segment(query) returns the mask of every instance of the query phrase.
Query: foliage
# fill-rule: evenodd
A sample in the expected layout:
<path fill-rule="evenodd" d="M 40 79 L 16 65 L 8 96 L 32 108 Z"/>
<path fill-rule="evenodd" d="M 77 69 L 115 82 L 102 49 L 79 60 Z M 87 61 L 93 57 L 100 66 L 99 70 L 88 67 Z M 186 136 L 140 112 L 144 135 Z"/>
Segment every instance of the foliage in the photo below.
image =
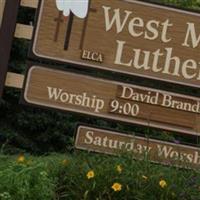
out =
<path fill-rule="evenodd" d="M 174 5 L 185 8 L 189 8 L 199 10 L 200 2 L 199 0 L 162 0 L 163 3 L 165 3 L 169 4 Z"/>
<path fill-rule="evenodd" d="M 12 157 L 0 156 L 0 199 L 3 200 L 57 200 L 72 200 L 76 199 L 93 200 L 142 200 L 181 200 L 195 200 L 200 199 L 200 171 L 187 170 L 170 167 L 166 167 L 150 163 L 147 161 L 135 161 L 129 155 L 116 157 L 106 156 L 82 152 L 78 152 L 68 155 L 53 154 L 45 157 L 35 157 L 25 156 L 24 160 L 22 156 L 18 157 Z"/>
<path fill-rule="evenodd" d="M 9 158 L 1 155 L 0 168 L 0 199 L 3 200 L 48 200 L 52 198 L 55 186 L 56 178 L 56 171 L 59 164 L 56 157 L 45 158 L 44 161 L 40 158 L 36 160 L 30 157 L 27 160 L 26 158 L 22 159 L 22 155 L 20 158 Z"/>
<path fill-rule="evenodd" d="M 61 152 L 66 151 L 66 146 L 71 143 L 71 137 L 75 130 L 76 122 L 88 123 L 116 129 L 129 132 L 138 132 L 144 135 L 149 135 L 159 137 L 169 140 L 177 139 L 176 135 L 165 133 L 152 129 L 144 128 L 138 126 L 134 126 L 121 123 L 113 122 L 86 117 L 82 117 L 77 114 L 61 113 L 57 111 L 46 111 L 43 109 L 32 108 L 20 105 L 19 106 L 20 96 L 20 92 L 14 89 L 10 89 L 6 88 L 4 93 L 3 100 L 0 101 L 0 145 L 3 145 L 4 152 L 9 153 L 17 153 L 23 151 L 39 154 L 47 152 L 59 151 Z M 27 68 L 26 61 L 30 42 L 24 41 L 26 40 L 15 39 L 13 44 L 9 66 L 9 71 L 20 73 L 25 73 Z M 199 9 L 200 1 L 198 0 L 154 0 L 154 2 L 169 4 L 185 8 Z M 34 16 L 35 12 L 34 9 L 25 8 L 20 8 L 18 19 L 18 22 L 29 24 L 34 24 Z M 143 80 L 135 78 L 134 81 L 143 85 L 148 85 L 154 87 L 161 87 L 162 84 L 158 84 L 153 82 L 146 82 Z M 172 85 L 165 85 L 166 88 L 170 90 L 180 91 L 184 94 L 186 91 L 185 87 L 180 87 Z M 178 136 L 178 140 L 196 143 L 198 138 L 188 136 L 184 138 Z M 188 91 L 194 95 L 199 95 L 199 91 L 194 89 L 189 88 Z M 106 74 L 102 75 L 110 78 L 117 77 L 116 75 Z M 97 72 L 93 70 L 94 74 L 97 75 Z"/>

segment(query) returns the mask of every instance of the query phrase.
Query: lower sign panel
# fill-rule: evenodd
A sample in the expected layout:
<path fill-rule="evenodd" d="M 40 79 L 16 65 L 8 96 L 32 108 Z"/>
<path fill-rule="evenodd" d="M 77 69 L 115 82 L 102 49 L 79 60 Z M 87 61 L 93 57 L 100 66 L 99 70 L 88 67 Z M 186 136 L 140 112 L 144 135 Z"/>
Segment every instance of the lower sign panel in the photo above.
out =
<path fill-rule="evenodd" d="M 149 159 L 149 160 L 153 162 L 182 167 L 193 168 L 199 169 L 200 165 L 200 149 L 198 148 L 177 144 L 170 143 L 157 140 L 149 139 L 141 137 L 127 135 L 116 132 L 83 126 L 79 126 L 76 137 L 75 146 L 78 149 L 86 150 L 91 151 L 108 154 L 115 155 L 119 153 L 126 152 L 133 154 L 133 157 L 137 159 L 143 159 L 147 154 Z"/>
<path fill-rule="evenodd" d="M 119 82 L 109 81 L 76 74 L 37 66 L 34 66 L 29 69 L 24 92 L 24 99 L 26 103 L 58 109 L 65 111 L 70 111 L 115 120 L 158 128 L 177 132 L 195 135 L 200 135 L 199 128 L 196 124 L 199 118 L 200 110 L 200 104 L 199 99 L 158 90 L 126 84 Z"/>

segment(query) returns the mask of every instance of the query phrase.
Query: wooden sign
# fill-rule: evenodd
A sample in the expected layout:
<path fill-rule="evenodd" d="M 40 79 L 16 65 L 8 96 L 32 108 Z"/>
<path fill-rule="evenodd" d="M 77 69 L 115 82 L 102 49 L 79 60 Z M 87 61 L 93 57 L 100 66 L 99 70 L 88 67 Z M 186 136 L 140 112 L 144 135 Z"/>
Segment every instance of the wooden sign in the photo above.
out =
<path fill-rule="evenodd" d="M 10 55 L 11 45 L 12 47 L 12 42 L 14 35 L 16 24 L 18 9 L 20 1 L 21 0 L 1 0 L 0 7 L 0 98 L 2 95 L 6 76 L 8 67 L 8 63 Z"/>
<path fill-rule="evenodd" d="M 48 59 L 63 63 L 74 63 L 86 67 L 90 67 L 113 71 L 134 75 L 192 86 L 199 87 L 200 83 L 200 61 L 199 57 L 200 51 L 200 23 L 199 25 L 200 14 L 186 11 L 133 0 L 89 0 L 82 1 L 82 8 L 79 4 L 80 1 L 74 1 L 74 3 L 69 5 L 67 1 L 61 7 L 58 0 L 42 0 L 41 3 L 32 49 L 34 57 Z M 89 10 L 86 9 L 89 1 Z"/>
<path fill-rule="evenodd" d="M 65 111 L 70 111 L 115 120 L 142 125 L 195 135 L 200 135 L 199 123 L 200 109 L 200 103 L 199 99 L 164 91 L 117 82 L 94 78 L 87 76 L 37 66 L 34 66 L 29 69 L 26 82 L 25 81 L 24 97 L 25 103 L 59 109 Z"/>
<path fill-rule="evenodd" d="M 147 155 L 149 160 L 153 162 L 182 167 L 194 168 L 199 169 L 200 167 L 200 148 L 166 142 L 152 139 L 124 134 L 117 132 L 110 131 L 101 129 L 84 126 L 79 126 L 77 132 L 75 143 L 75 147 L 78 149 L 96 152 L 107 154 L 116 155 L 120 153 L 128 153 L 133 154 L 133 158 L 138 159 L 144 159 Z"/>

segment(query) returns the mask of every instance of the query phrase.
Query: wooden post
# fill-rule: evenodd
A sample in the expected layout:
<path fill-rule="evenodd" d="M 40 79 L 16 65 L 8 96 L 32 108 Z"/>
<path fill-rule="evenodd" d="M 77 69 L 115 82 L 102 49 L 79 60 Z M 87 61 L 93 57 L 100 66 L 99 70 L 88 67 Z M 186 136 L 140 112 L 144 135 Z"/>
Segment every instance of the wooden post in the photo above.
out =
<path fill-rule="evenodd" d="M 0 57 L 1 55 L 0 64 L 0 97 L 2 96 L 3 90 L 5 83 L 7 71 L 8 62 L 10 57 L 10 52 L 15 31 L 17 17 L 19 4 L 20 4 L 20 0 L 6 0 L 5 7 L 2 20 L 0 32 Z"/>
<path fill-rule="evenodd" d="M 1 28 L 1 24 L 3 16 L 5 5 L 5 0 L 1 0 L 0 3 L 0 26 Z"/>

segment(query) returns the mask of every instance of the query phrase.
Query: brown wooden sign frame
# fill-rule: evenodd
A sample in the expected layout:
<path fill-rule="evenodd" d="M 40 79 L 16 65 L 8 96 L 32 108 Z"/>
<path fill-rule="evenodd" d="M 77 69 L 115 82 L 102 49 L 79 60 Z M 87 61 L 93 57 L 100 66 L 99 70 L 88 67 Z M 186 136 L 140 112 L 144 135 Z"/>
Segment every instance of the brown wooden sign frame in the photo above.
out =
<path fill-rule="evenodd" d="M 29 53 L 30 58 L 43 60 L 47 62 L 55 62 L 55 63 L 64 65 L 68 63 L 81 66 L 82 67 L 87 67 L 85 68 L 91 67 L 94 69 L 103 70 L 121 73 L 131 75 L 162 81 L 168 82 L 185 85 L 195 87 L 199 87 L 199 84 L 192 82 L 184 82 L 183 80 L 179 80 L 171 79 L 168 77 L 163 75 L 158 77 L 139 72 L 129 72 L 118 68 L 114 68 L 109 65 L 105 66 L 102 62 L 84 62 L 84 59 L 82 59 L 82 62 L 78 61 L 73 61 L 73 59 L 64 59 L 43 55 L 45 54 L 36 53 L 35 49 L 36 43 L 36 39 L 38 32 L 41 15 L 40 10 L 38 13 L 37 20 L 38 18 L 37 23 L 35 27 L 34 33 L 31 50 L 30 55 Z M 162 5 L 161 4 L 144 1 L 126 0 L 125 1 L 130 3 L 132 2 L 146 6 L 147 6 L 169 10 L 179 13 L 184 13 L 190 15 L 196 16 L 200 16 L 200 15 L 197 11 L 188 9 L 181 9 L 174 6 L 170 6 Z M 40 9 L 44 1 L 40 0 L 40 5 L 39 7 Z"/>
<path fill-rule="evenodd" d="M 135 159 L 139 159 L 139 160 L 148 158 L 150 162 L 180 167 L 187 168 L 199 169 L 200 165 L 200 148 L 181 144 L 177 144 L 170 142 L 138 136 L 128 134 L 116 131 L 103 128 L 96 127 L 85 125 L 78 125 L 76 129 L 75 144 L 75 148 L 81 150 L 85 150 L 91 152 L 102 153 L 110 155 L 117 155 L 121 153 L 127 153 L 131 155 Z"/>
<path fill-rule="evenodd" d="M 8 66 L 8 62 L 9 60 L 12 43 L 14 36 L 16 24 L 17 17 L 20 0 L 6 0 L 6 2 L 4 10 L 3 17 L 0 29 L 0 97 L 2 96 L 5 83 Z"/>
<path fill-rule="evenodd" d="M 199 114 L 193 111 L 179 110 L 181 108 L 166 108 L 165 105 L 161 105 L 162 99 L 167 95 L 172 96 L 172 100 L 184 101 L 187 107 L 189 102 L 197 109 L 199 106 L 199 99 L 194 97 L 167 92 L 162 90 L 158 90 L 119 82 L 96 78 L 84 75 L 77 74 L 61 70 L 54 69 L 48 66 L 48 68 L 40 65 L 34 65 L 28 70 L 24 86 L 23 103 L 38 106 L 61 110 L 65 111 L 85 114 L 87 115 L 129 123 L 147 126 L 165 130 L 199 136 L 200 133 L 198 124 Z M 100 112 L 96 112 L 92 107 L 85 108 L 81 105 L 77 106 L 72 104 L 65 103 L 60 102 L 61 98 L 69 94 L 73 97 L 72 93 L 77 95 L 83 93 L 84 99 L 88 98 L 87 92 L 91 96 L 90 100 L 96 102 L 100 100 L 104 101 L 105 105 Z M 146 97 L 149 102 L 145 102 L 142 100 L 125 99 L 124 97 L 120 97 L 122 92 L 123 87 L 125 92 L 127 88 L 134 88 L 136 94 L 142 94 L 145 90 Z M 131 114 L 125 115 L 123 110 L 126 103 L 129 103 L 128 107 L 134 104 L 136 108 L 141 108 L 139 115 L 134 116 Z M 57 100 L 49 99 L 51 95 L 50 93 L 55 90 L 58 91 L 56 87 L 63 88 L 57 102 Z M 111 103 L 115 101 L 116 100 L 120 103 L 116 111 L 111 111 Z M 48 80 L 44 77 L 48 75 Z M 161 98 L 161 102 L 157 99 Z M 155 105 L 153 101 L 157 101 Z M 51 84 L 50 88 L 47 86 Z M 95 90 L 97 86 L 98 90 Z"/>

